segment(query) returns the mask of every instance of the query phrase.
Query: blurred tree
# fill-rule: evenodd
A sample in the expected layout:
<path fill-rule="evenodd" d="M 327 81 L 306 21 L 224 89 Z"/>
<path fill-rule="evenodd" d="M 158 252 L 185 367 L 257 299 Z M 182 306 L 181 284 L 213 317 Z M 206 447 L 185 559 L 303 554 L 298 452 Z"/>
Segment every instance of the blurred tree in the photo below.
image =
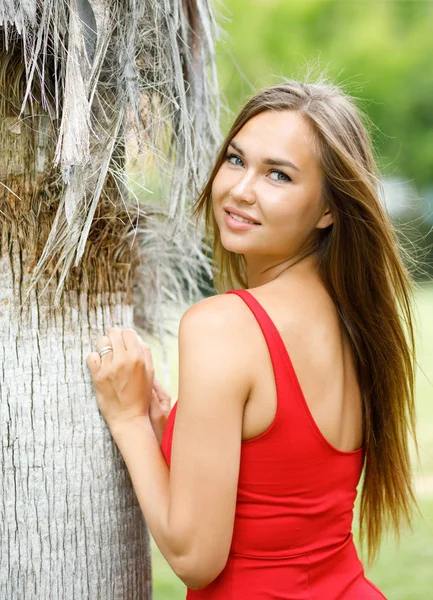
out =
<path fill-rule="evenodd" d="M 361 107 L 371 118 L 376 127 L 373 134 L 377 151 L 382 158 L 382 170 L 385 175 L 397 175 L 413 180 L 418 187 L 425 186 L 433 181 L 433 67 L 433 2 L 358 0 L 345 1 L 329 0 L 309 0 L 294 2 L 283 0 L 233 0 L 223 12 L 226 34 L 219 47 L 219 62 L 222 86 L 229 106 L 234 111 L 252 88 L 276 82 L 279 76 L 302 78 L 307 70 L 306 64 L 324 68 L 336 83 L 343 83 L 351 94 L 359 98 Z"/>

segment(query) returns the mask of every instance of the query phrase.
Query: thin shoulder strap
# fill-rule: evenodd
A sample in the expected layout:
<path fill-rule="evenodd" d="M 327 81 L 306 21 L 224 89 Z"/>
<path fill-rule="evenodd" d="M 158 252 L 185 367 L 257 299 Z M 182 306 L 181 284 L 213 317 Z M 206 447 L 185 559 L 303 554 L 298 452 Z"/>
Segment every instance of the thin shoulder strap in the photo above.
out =
<path fill-rule="evenodd" d="M 280 334 L 272 320 L 264 308 L 252 294 L 246 290 L 238 289 L 240 290 L 230 290 L 225 293 L 230 293 L 238 295 L 248 306 L 257 320 L 265 338 L 270 354 L 273 366 L 277 390 L 278 394 L 287 389 L 288 379 L 292 384 L 291 388 L 303 399 L 303 394 L 301 389 L 289 355 Z"/>

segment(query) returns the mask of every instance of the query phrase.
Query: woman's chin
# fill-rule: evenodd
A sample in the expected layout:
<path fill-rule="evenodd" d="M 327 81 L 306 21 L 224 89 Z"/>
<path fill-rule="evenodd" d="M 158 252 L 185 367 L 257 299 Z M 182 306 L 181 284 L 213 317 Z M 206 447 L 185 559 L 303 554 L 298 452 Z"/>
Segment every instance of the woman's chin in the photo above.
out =
<path fill-rule="evenodd" d="M 248 248 L 246 244 L 240 241 L 232 240 L 222 237 L 221 236 L 220 240 L 222 247 L 229 252 L 237 254 L 244 254 Z"/>

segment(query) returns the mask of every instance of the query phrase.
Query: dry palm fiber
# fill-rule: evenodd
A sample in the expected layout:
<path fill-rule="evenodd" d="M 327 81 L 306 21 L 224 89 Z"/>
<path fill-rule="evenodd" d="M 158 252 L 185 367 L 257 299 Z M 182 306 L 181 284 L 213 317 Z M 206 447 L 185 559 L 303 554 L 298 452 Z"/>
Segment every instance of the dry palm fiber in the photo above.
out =
<path fill-rule="evenodd" d="M 57 284 L 56 305 L 60 304 L 62 293 L 74 270 L 89 253 L 89 233 L 93 231 L 92 244 L 103 244 L 104 228 L 95 234 L 95 214 L 101 216 L 101 206 L 115 204 L 112 211 L 120 222 L 117 237 L 112 235 L 107 243 L 123 247 L 134 240 L 137 256 L 132 283 L 142 311 L 141 321 L 150 327 L 155 323 L 157 307 L 167 298 L 179 299 L 185 288 L 196 289 L 196 273 L 206 265 L 201 245 L 188 221 L 186 209 L 199 190 L 218 140 L 218 98 L 214 59 L 215 23 L 207 0 L 20 0 L 0 0 L 0 111 L 4 115 L 4 92 L 9 84 L 6 66 L 13 56 L 21 56 L 23 85 L 19 95 L 19 118 L 44 112 L 48 116 L 52 150 L 50 158 L 53 167 L 50 186 L 56 190 L 55 203 L 51 197 L 48 210 L 52 216 L 33 273 L 32 286 L 55 276 Z M 141 203 L 130 190 L 125 173 L 125 148 L 132 148 L 160 173 L 159 181 L 170 182 L 169 188 L 160 184 L 155 192 L 158 201 Z M 26 202 L 16 190 L 4 183 L 1 219 L 10 228 L 15 215 L 6 197 L 13 193 Z M 45 207 L 32 208 L 39 216 Z M 111 182 L 111 193 L 106 191 L 107 181 Z M 4 176 L 0 169 L 0 184 Z"/>

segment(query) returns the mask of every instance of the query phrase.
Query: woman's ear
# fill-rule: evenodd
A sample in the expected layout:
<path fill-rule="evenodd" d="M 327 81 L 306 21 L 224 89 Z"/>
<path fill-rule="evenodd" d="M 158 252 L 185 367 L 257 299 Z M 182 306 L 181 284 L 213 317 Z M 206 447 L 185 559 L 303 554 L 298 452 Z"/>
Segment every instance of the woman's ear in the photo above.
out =
<path fill-rule="evenodd" d="M 326 209 L 322 216 L 316 225 L 316 228 L 324 229 L 330 225 L 334 222 L 334 218 L 332 213 L 330 209 Z"/>

